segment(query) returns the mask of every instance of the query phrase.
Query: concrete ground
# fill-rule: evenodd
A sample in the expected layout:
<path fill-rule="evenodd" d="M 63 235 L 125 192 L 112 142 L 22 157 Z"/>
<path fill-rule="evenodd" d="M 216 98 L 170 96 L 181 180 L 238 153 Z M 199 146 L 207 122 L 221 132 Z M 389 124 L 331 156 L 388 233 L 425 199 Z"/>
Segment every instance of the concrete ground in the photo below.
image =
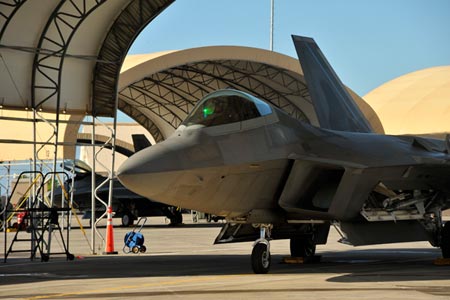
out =
<path fill-rule="evenodd" d="M 315 264 L 283 264 L 281 259 L 289 254 L 288 241 L 275 241 L 271 242 L 272 262 L 270 274 L 262 275 L 253 274 L 250 263 L 251 243 L 243 243 L 213 246 L 212 242 L 221 228 L 216 224 L 199 223 L 193 224 L 185 215 L 185 225 L 178 227 L 168 227 L 163 218 L 150 218 L 148 224 L 142 229 L 148 250 L 145 254 L 124 254 L 122 250 L 124 235 L 133 228 L 114 227 L 115 245 L 118 255 L 90 255 L 88 243 L 77 227 L 71 231 L 70 250 L 75 256 L 75 260 L 67 262 L 64 255 L 51 255 L 49 262 L 30 261 L 25 254 L 12 253 L 6 263 L 0 262 L 0 299 L 148 299 L 166 299 L 171 298 L 200 299 L 330 299 L 450 299 L 450 266 L 434 266 L 433 261 L 440 256 L 440 251 L 423 242 L 373 246 L 356 248 L 336 243 L 339 237 L 336 231 L 332 230 L 327 246 L 318 246 L 318 252 L 322 257 L 322 262 Z M 60 240 L 53 238 L 53 251 L 62 251 Z M 3 245 L 4 233 L 0 232 L 0 245 Z M 11 239 L 14 233 L 7 233 L 7 239 Z M 104 234 L 107 228 L 103 227 L 99 230 Z"/>

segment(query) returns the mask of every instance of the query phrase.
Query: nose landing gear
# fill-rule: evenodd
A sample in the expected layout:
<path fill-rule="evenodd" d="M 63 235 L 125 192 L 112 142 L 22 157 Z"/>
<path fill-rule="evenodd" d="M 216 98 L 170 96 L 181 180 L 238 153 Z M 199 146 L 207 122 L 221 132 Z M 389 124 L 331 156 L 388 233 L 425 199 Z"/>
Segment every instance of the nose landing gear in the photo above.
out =
<path fill-rule="evenodd" d="M 251 256 L 252 268 L 255 274 L 265 274 L 269 272 L 271 262 L 270 247 L 270 236 L 272 225 L 270 224 L 259 224 L 255 226 L 260 227 L 260 238 L 255 241 L 252 252 Z"/>

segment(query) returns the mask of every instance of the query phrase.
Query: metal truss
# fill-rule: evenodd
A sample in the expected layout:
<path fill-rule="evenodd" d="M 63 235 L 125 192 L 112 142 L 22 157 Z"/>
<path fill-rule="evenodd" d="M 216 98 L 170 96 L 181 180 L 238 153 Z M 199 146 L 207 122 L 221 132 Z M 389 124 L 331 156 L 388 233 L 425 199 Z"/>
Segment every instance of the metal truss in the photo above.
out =
<path fill-rule="evenodd" d="M 27 0 L 3 0 L 5 1 L 0 1 L 0 42 L 6 29 L 9 23 L 13 17 L 20 7 Z"/>
<path fill-rule="evenodd" d="M 100 50 L 94 73 L 93 96 L 94 100 L 92 104 L 93 112 L 94 116 L 112 117 L 114 114 L 114 105 L 117 92 L 118 80 L 122 63 L 130 46 L 142 29 L 166 8 L 175 1 L 173 0 L 133 0 L 122 12 L 116 20 L 107 35 Z"/>
<path fill-rule="evenodd" d="M 120 97 L 124 100 L 133 105 L 138 109 L 150 110 L 150 111 L 159 116 L 170 125 L 174 128 L 177 128 L 183 120 L 176 111 L 178 109 L 187 114 L 187 111 L 182 108 L 182 106 L 179 107 L 172 103 L 173 97 L 168 97 L 171 95 L 179 96 L 172 91 L 162 87 L 156 82 L 145 79 L 144 80 L 129 86 L 127 88 L 120 92 Z M 156 91 L 149 87 L 156 87 Z"/>
<path fill-rule="evenodd" d="M 309 122 L 308 118 L 292 100 L 311 102 L 306 84 L 299 78 L 285 70 L 261 63 L 235 60 L 221 60 L 219 61 L 207 61 L 175 67 L 158 73 L 152 74 L 144 79 L 129 86 L 119 92 L 120 106 L 125 107 L 130 111 L 130 107 L 143 112 L 147 110 L 159 117 L 173 128 L 177 128 L 185 117 L 191 112 L 196 102 L 212 91 L 225 88 L 234 88 L 248 92 L 282 109 L 292 116 L 300 120 Z M 132 116 L 136 121 L 148 129 L 144 123 Z M 151 121 L 150 126 L 156 126 Z"/>
<path fill-rule="evenodd" d="M 233 88 L 242 90 L 254 95 L 259 98 L 265 100 L 278 107 L 297 119 L 309 122 L 307 116 L 286 96 L 295 96 L 306 100 L 305 96 L 308 92 L 306 85 L 298 78 L 293 78 L 284 70 L 264 64 L 254 62 L 234 60 L 225 60 L 223 61 L 207 61 L 190 66 L 190 65 L 183 66 L 182 68 L 188 71 L 193 71 L 214 80 L 219 80 Z"/>
<path fill-rule="evenodd" d="M 59 124 L 59 118 L 61 107 L 61 88 L 63 65 L 66 57 L 70 56 L 67 52 L 72 39 L 80 26 L 89 16 L 93 12 L 103 4 L 106 3 L 106 0 L 61 0 L 50 16 L 46 25 L 43 30 L 37 45 L 38 52 L 35 54 L 32 73 L 32 82 L 31 101 L 35 119 L 41 109 L 48 107 L 56 113 L 55 123 L 45 122 L 53 127 L 53 135 L 47 140 L 48 144 L 54 144 L 54 158 L 53 169 L 56 170 Z M 92 229 L 92 252 L 95 252 L 95 236 L 94 231 L 96 231 L 96 222 Z M 106 181 L 112 184 L 113 172 L 113 168 Z M 92 193 L 98 201 L 102 202 L 95 194 L 95 181 L 92 186 Z M 51 205 L 53 205 L 53 196 L 54 192 L 52 186 L 51 195 Z M 112 141 L 113 154 L 115 149 L 115 141 Z M 39 150 L 35 152 L 35 161 L 38 156 Z M 34 130 L 35 139 L 36 141 L 36 126 Z M 92 170 L 95 174 L 95 163 Z M 51 182 L 55 182 L 54 174 Z"/>
<path fill-rule="evenodd" d="M 156 126 L 151 119 L 134 106 L 124 101 L 119 98 L 118 107 L 120 110 L 129 116 L 142 126 L 148 130 L 153 137 L 156 143 L 163 141 L 165 138 L 159 127 Z"/>
<path fill-rule="evenodd" d="M 32 107 L 38 109 L 46 102 L 50 100 L 55 101 L 55 111 L 59 113 L 60 103 L 60 95 L 61 87 L 62 69 L 67 50 L 71 40 L 78 28 L 86 18 L 106 0 L 62 0 L 52 13 L 40 37 L 37 48 L 40 49 L 46 49 L 45 53 L 39 51 L 35 56 L 33 65 L 32 82 Z"/>
<path fill-rule="evenodd" d="M 53 131 L 50 137 L 46 140 L 46 144 L 54 146 L 54 152 L 53 171 L 57 169 L 57 157 L 58 141 L 61 92 L 62 69 L 69 45 L 78 28 L 89 15 L 91 13 L 107 0 L 61 0 L 50 16 L 42 32 L 37 45 L 37 51 L 34 58 L 32 71 L 31 102 L 33 111 L 34 127 L 34 140 L 36 143 L 36 120 L 39 118 L 49 125 Z M 48 121 L 39 114 L 44 104 L 50 106 L 55 112 L 56 119 L 54 123 Z M 39 149 L 35 147 L 34 164 L 39 158 L 39 152 L 44 146 L 43 144 Z M 52 184 L 50 204 L 53 205 L 54 189 Z M 52 182 L 55 182 L 55 175 L 52 171 Z"/>

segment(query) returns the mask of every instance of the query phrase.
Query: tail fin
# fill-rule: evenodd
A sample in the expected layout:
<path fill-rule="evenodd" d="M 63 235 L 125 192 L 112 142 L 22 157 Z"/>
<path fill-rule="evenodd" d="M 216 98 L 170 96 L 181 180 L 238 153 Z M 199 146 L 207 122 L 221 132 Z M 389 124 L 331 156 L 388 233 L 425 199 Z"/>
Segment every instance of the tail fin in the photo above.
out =
<path fill-rule="evenodd" d="M 369 133 L 373 131 L 372 127 L 360 110 L 334 71 L 317 45 L 312 38 L 297 36 L 292 35 L 293 40 L 305 78 L 314 107 L 321 127 L 323 128 L 342 131 L 361 132 Z"/>
<path fill-rule="evenodd" d="M 132 138 L 134 147 L 135 153 L 143 149 L 151 146 L 151 144 L 147 138 L 144 134 L 132 134 Z"/>

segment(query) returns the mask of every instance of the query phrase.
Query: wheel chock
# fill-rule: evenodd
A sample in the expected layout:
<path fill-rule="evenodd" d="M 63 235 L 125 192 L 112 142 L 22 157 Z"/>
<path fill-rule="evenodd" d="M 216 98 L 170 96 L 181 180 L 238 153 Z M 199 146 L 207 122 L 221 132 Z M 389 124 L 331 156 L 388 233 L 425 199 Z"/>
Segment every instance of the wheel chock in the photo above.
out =
<path fill-rule="evenodd" d="M 321 260 L 321 256 L 319 255 L 314 255 L 316 256 L 304 257 L 284 257 L 282 261 L 282 263 L 289 264 L 304 264 L 319 263 Z"/>
<path fill-rule="evenodd" d="M 437 266 L 450 266 L 450 258 L 436 258 L 438 259 L 434 260 L 433 264 Z"/>
<path fill-rule="evenodd" d="M 304 264 L 305 261 L 303 257 L 284 257 L 282 261 L 283 263 L 288 264 Z"/>

